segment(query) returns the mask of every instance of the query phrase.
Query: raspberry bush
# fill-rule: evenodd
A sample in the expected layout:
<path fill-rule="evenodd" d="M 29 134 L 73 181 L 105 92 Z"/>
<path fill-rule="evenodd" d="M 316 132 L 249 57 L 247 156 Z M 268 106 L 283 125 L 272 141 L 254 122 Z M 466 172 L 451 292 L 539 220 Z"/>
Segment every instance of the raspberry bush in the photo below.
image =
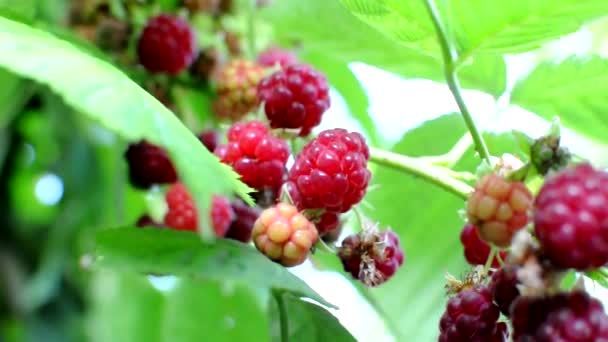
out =
<path fill-rule="evenodd" d="M 608 286 L 608 189 L 606 121 L 608 82 L 604 1 L 439 1 L 315 0 L 247 1 L 223 0 L 143 1 L 77 0 L 0 2 L 0 204 L 3 232 L 0 244 L 0 341 L 162 341 L 235 341 L 245 337 L 253 341 L 608 341 L 604 288 Z"/>

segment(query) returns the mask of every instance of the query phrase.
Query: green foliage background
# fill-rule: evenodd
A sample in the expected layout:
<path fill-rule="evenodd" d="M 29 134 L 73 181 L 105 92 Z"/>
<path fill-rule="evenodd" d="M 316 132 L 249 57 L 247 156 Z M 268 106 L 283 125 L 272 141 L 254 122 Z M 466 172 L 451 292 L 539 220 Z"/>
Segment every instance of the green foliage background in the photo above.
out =
<path fill-rule="evenodd" d="M 300 279 L 255 252 L 252 247 L 229 241 L 207 241 L 210 234 L 203 219 L 200 234 L 136 230 L 129 227 L 146 208 L 145 195 L 129 187 L 122 155 L 128 142 L 144 138 L 167 148 L 181 176 L 193 192 L 200 212 L 206 212 L 211 193 L 236 194 L 248 200 L 247 189 L 230 169 L 221 165 L 171 112 L 140 87 L 102 52 L 59 25 L 68 8 L 65 1 L 0 0 L 0 224 L 3 233 L 0 243 L 0 341 L 194 341 L 279 340 L 277 296 L 283 298 L 289 317 L 289 341 L 351 341 L 355 338 L 325 309 L 300 298 L 309 298 L 332 308 L 332 298 L 323 298 Z M 545 58 L 544 44 L 580 29 L 592 21 L 608 15 L 608 3 L 604 0 L 507 1 L 459 0 L 440 3 L 440 12 L 459 56 L 456 62 L 462 86 L 507 100 L 548 120 L 558 115 L 565 126 L 604 149 L 608 144 L 607 60 L 599 54 L 569 57 L 558 61 Z M 433 26 L 421 0 L 280 0 L 256 13 L 262 40 L 270 36 L 288 47 L 297 42 L 300 57 L 323 72 L 345 101 L 351 116 L 359 122 L 371 145 L 414 157 L 446 154 L 467 131 L 459 114 L 447 114 L 409 131 L 396 143 L 387 140 L 369 112 L 369 98 L 350 66 L 354 62 L 366 63 L 408 79 L 444 80 L 442 57 Z M 429 341 L 436 338 L 438 320 L 444 308 L 443 278 L 446 271 L 461 275 L 466 269 L 458 236 L 462 223 L 459 213 L 463 200 L 425 181 L 381 166 L 372 165 L 374 190 L 367 195 L 365 214 L 399 233 L 407 256 L 406 264 L 389 283 L 374 290 L 354 284 L 382 318 L 397 341 Z M 200 122 L 209 119 L 209 93 L 198 89 L 175 88 L 178 108 Z M 34 195 L 38 179 L 50 172 L 62 178 L 65 193 L 58 205 L 45 205 Z M 535 53 L 539 63 L 509 90 L 506 56 L 524 52 Z M 508 152 L 526 159 L 526 153 L 511 134 L 485 134 L 492 155 Z M 314 258 L 316 268 L 342 272 L 336 257 L 319 251 Z M 470 148 L 454 165 L 456 170 L 474 172 L 480 162 Z M 177 274 L 173 291 L 158 291 L 149 279 L 167 279 L 165 274 Z M 599 41 L 606 37 L 606 26 L 593 24 L 593 37 Z M 173 9 L 178 1 L 157 1 L 160 8 Z M 120 1 L 113 1 L 113 10 L 120 14 Z"/>

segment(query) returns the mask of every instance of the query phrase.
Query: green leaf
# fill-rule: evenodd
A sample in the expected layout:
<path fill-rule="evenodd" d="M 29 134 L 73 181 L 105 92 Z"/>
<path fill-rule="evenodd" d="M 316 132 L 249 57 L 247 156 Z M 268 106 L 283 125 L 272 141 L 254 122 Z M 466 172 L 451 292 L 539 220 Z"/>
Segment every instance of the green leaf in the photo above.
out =
<path fill-rule="evenodd" d="M 288 334 L 290 342 L 324 342 L 328 341 L 337 342 L 345 342 L 356 341 L 354 337 L 347 331 L 333 315 L 323 308 L 317 305 L 291 296 L 283 295 L 283 300 L 288 316 Z M 273 333 L 277 341 L 280 334 L 280 318 L 277 310 L 274 310 L 273 321 Z"/>
<path fill-rule="evenodd" d="M 273 27 L 278 38 L 286 45 L 298 41 L 304 55 L 313 51 L 327 56 L 347 64 L 351 62 L 361 62 L 372 65 L 408 78 L 422 78 L 440 81 L 444 80 L 442 61 L 439 51 L 432 52 L 402 44 L 367 25 L 352 14 L 337 0 L 284 0 L 267 7 L 262 14 Z M 503 60 L 501 56 L 495 55 L 487 58 L 493 58 L 497 67 L 492 73 L 472 71 L 478 69 L 478 61 L 474 60 L 472 64 L 466 67 L 471 70 L 461 72 L 461 81 L 463 87 L 484 90 L 497 97 L 504 92 L 504 88 L 496 89 L 496 81 L 504 78 Z M 490 64 L 486 60 L 480 70 L 485 70 Z"/>
<path fill-rule="evenodd" d="M 256 341 L 269 341 L 269 324 L 265 306 L 251 290 L 233 285 L 208 282 L 201 282 L 184 279 L 176 279 L 178 285 L 165 292 L 161 292 L 151 286 L 150 280 L 145 277 L 129 274 L 102 272 L 95 275 L 91 293 L 92 307 L 88 324 L 90 336 L 94 342 L 119 342 L 142 341 L 152 342 L 177 341 L 183 342 L 196 341 L 212 341 L 216 342 L 249 340 Z"/>
<path fill-rule="evenodd" d="M 359 18 L 382 32 L 404 44 L 409 45 L 414 48 L 420 48 L 428 50 L 435 54 L 439 54 L 439 47 L 436 41 L 436 34 L 428 13 L 422 1 L 400 0 L 341 0 L 342 4 Z"/>
<path fill-rule="evenodd" d="M 453 0 L 445 3 L 444 9 L 447 14 L 448 25 L 455 37 L 462 60 L 466 60 L 470 56 L 483 53 L 505 53 L 522 52 L 536 48 L 543 43 L 579 29 L 584 22 L 603 16 L 608 14 L 608 2 L 601 0 L 574 1 L 570 0 L 525 0 L 503 1 L 471 0 Z"/>
<path fill-rule="evenodd" d="M 557 64 L 547 62 L 540 65 L 525 79 L 517 83 L 511 95 L 511 102 L 531 111 L 548 120 L 558 116 L 564 126 L 602 142 L 607 142 L 608 121 L 606 114 L 608 110 L 608 99 L 605 95 L 608 91 L 608 60 L 595 56 L 588 58 L 571 57 Z"/>
<path fill-rule="evenodd" d="M 212 242 L 202 242 L 194 233 L 168 230 L 127 228 L 100 231 L 96 237 L 96 245 L 97 265 L 145 273 L 181 275 L 210 280 L 230 280 L 244 283 L 250 286 L 288 291 L 297 295 L 310 298 L 326 305 L 332 306 L 307 285 L 280 265 L 272 262 L 250 246 L 231 240 L 223 239 Z"/>
<path fill-rule="evenodd" d="M 7 11 L 12 14 L 16 15 L 25 20 L 32 20 L 36 16 L 36 12 L 37 0 L 0 0 L 0 11 Z"/>
<path fill-rule="evenodd" d="M 205 149 L 200 142 L 169 110 L 113 66 L 84 53 L 74 46 L 47 33 L 7 19 L 0 18 L 0 65 L 24 77 L 30 78 L 47 85 L 60 95 L 69 104 L 93 120 L 98 122 L 110 130 L 131 141 L 144 139 L 166 148 L 177 167 L 179 175 L 192 193 L 196 201 L 199 213 L 207 213 L 212 193 L 221 193 L 228 194 L 234 192 L 249 200 L 248 187 L 236 180 L 237 176 L 229 167 L 219 163 L 218 159 Z M 210 238 L 214 236 L 208 223 L 208 215 L 199 215 L 204 235 Z"/>
<path fill-rule="evenodd" d="M 359 81 L 355 76 L 346 63 L 333 59 L 329 56 L 317 52 L 313 52 L 299 57 L 303 60 L 310 63 L 323 72 L 330 82 L 331 86 L 335 87 L 342 96 L 347 104 L 351 114 L 359 123 L 370 138 L 373 145 L 381 145 L 382 139 L 368 111 L 369 107 L 369 102 L 367 94 Z"/>
<path fill-rule="evenodd" d="M 605 288 L 608 288 L 608 272 L 605 267 L 594 271 L 585 272 L 585 276 L 586 276 L 591 279 L 598 283 L 599 285 Z"/>

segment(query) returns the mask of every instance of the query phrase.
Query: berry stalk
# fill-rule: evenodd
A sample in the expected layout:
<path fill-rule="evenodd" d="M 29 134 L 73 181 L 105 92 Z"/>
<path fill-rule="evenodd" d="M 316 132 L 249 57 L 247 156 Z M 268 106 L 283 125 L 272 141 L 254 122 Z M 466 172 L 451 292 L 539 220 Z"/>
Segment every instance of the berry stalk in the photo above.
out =
<path fill-rule="evenodd" d="M 453 178 L 448 174 L 452 171 L 442 167 L 430 165 L 415 158 L 372 147 L 370 147 L 370 161 L 408 173 L 422 178 L 427 181 L 440 187 L 466 200 L 469 196 L 473 189 L 467 184 L 459 180 Z"/>
<path fill-rule="evenodd" d="M 457 53 L 452 47 L 449 41 L 444 27 L 441 21 L 440 16 L 433 0 L 425 0 L 424 3 L 431 17 L 438 39 L 442 52 L 444 63 L 444 72 L 447 84 L 458 106 L 467 127 L 474 141 L 475 147 L 481 158 L 489 164 L 491 163 L 489 151 L 481 134 L 477 128 L 463 98 L 459 81 L 457 75 L 457 69 L 455 61 L 458 60 Z"/>

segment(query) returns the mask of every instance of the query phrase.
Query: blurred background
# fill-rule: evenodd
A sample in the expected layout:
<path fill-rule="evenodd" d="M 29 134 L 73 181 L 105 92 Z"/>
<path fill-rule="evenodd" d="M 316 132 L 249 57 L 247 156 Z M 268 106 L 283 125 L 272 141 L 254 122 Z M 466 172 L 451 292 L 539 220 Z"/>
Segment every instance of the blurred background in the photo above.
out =
<path fill-rule="evenodd" d="M 168 276 L 148 276 L 91 268 L 94 231 L 105 228 L 132 225 L 149 207 L 148 193 L 130 187 L 123 155 L 128 142 L 75 112 L 47 87 L 0 69 L 0 223 L 0 341 L 230 341 L 247 338 L 253 341 L 277 340 L 276 322 L 264 291 L 231 283 L 199 282 Z M 386 287 L 369 290 L 353 283 L 343 272 L 335 256 L 319 252 L 312 260 L 290 270 L 338 308 L 330 310 L 358 341 L 432 341 L 437 334 L 437 323 L 444 306 L 443 279 L 446 272 L 461 276 L 467 269 L 458 237 L 463 222 L 458 213 L 463 204 L 457 199 L 415 178 L 371 165 L 375 187 L 366 198 L 366 214 L 399 232 L 407 257 L 406 265 Z M 336 61 L 318 51 L 331 45 L 330 41 L 307 48 L 306 34 L 297 34 L 301 58 L 327 72 L 332 86 L 332 105 L 316 131 L 339 126 L 364 133 L 373 145 L 411 155 L 439 155 L 447 152 L 466 133 L 447 85 L 434 79 L 387 71 L 381 66 L 362 62 L 355 53 L 351 59 Z M 535 138 L 548 131 L 550 121 L 510 102 L 510 90 L 545 60 L 557 63 L 575 54 L 582 58 L 594 54 L 605 57 L 608 52 L 608 20 L 598 20 L 535 51 L 505 56 L 505 89 L 498 94 L 479 90 L 464 90 L 465 100 L 482 130 L 487 132 L 492 152 L 523 155 L 510 133 L 513 129 Z M 73 4 L 66 0 L 46 1 L 38 0 L 0 1 L 1 14 L 19 18 L 82 46 L 83 50 L 93 49 L 86 23 L 67 26 Z M 220 24 L 213 23 L 211 14 L 202 14 L 193 18 L 203 46 L 227 45 L 225 32 L 241 37 L 247 20 L 237 0 L 236 9 L 225 14 Z M 275 32 L 298 27 L 312 35 L 315 18 L 302 17 L 302 23 L 286 25 L 285 9 L 297 8 L 283 4 L 274 9 L 261 7 L 256 41 L 261 45 L 285 38 Z M 208 126 L 210 91 L 177 87 L 172 94 L 184 119 L 195 130 Z M 571 151 L 604 167 L 608 164 L 608 143 L 564 127 L 561 140 Z M 176 6 L 176 2 L 110 1 L 110 15 L 119 17 L 119 8 L 130 10 L 135 22 L 130 40 L 135 38 L 147 16 L 165 6 Z M 460 170 L 475 171 L 475 160 L 470 147 L 456 162 Z M 588 282 L 590 291 L 607 303 L 608 296 L 603 288 Z M 342 236 L 352 231 L 352 218 L 346 216 Z M 223 36 L 206 34 L 214 24 L 220 26 Z M 333 12 L 336 21 L 347 12 Z M 92 53 L 108 53 L 97 49 Z"/>

